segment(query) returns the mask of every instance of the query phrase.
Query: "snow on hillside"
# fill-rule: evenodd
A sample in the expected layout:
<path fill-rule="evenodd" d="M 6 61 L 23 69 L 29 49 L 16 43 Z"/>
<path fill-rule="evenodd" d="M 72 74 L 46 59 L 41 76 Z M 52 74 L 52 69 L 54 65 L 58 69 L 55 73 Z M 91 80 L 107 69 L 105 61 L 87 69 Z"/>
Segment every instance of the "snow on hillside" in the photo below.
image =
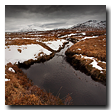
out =
<path fill-rule="evenodd" d="M 79 29 L 80 30 L 85 29 L 89 29 L 89 30 L 94 28 L 97 29 L 105 29 L 106 27 L 106 21 L 100 21 L 94 20 L 90 20 L 83 23 L 80 23 L 76 25 L 75 24 L 72 28 L 71 26 L 71 29 Z"/>
<path fill-rule="evenodd" d="M 60 28 L 62 27 L 57 27 L 56 29 L 54 28 L 49 29 L 44 27 L 42 27 L 38 24 L 34 23 L 36 24 L 33 24 L 25 26 L 18 30 L 18 32 L 32 32 L 36 31 L 34 32 L 41 31 L 54 30 L 55 30 L 55 31 L 59 29 L 64 29 L 62 30 L 67 29 L 80 29 L 78 30 L 93 28 L 102 29 L 106 28 L 106 21 L 100 21 L 94 20 L 90 20 L 82 23 L 77 23 L 79 24 L 72 26 L 74 27 L 68 28 L 68 27 L 64 25 L 64 27 Z"/>

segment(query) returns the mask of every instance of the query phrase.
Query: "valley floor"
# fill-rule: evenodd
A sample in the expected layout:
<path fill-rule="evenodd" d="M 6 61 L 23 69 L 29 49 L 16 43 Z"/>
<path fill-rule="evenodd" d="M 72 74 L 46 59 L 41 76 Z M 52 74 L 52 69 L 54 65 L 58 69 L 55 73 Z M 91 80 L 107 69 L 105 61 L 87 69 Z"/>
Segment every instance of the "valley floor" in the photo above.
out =
<path fill-rule="evenodd" d="M 72 100 L 70 96 L 68 95 L 64 101 L 63 101 L 57 97 L 54 96 L 50 93 L 48 93 L 42 90 L 38 87 L 33 85 L 32 83 L 23 72 L 19 69 L 17 65 L 22 64 L 28 66 L 34 63 L 35 62 L 43 62 L 50 59 L 54 56 L 56 52 L 60 51 L 65 45 L 68 41 L 72 41 L 74 43 L 66 52 L 67 59 L 71 64 L 72 66 L 77 68 L 81 70 L 85 70 L 86 74 L 91 75 L 92 78 L 98 81 L 104 82 L 105 84 L 106 80 L 106 32 L 105 30 L 101 31 L 90 31 L 78 32 L 71 30 L 73 31 L 62 32 L 48 36 L 49 35 L 45 33 L 37 35 L 32 33 L 30 34 L 12 34 L 6 34 L 5 41 L 5 104 L 8 105 L 61 105 L 66 104 L 70 105 Z"/>

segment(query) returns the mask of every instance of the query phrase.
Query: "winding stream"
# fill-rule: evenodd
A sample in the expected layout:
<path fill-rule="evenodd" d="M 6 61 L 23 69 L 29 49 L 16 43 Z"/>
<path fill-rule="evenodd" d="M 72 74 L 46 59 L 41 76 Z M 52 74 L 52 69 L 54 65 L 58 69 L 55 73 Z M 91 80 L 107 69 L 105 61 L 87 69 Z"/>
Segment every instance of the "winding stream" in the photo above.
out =
<path fill-rule="evenodd" d="M 51 59 L 50 60 L 43 63 L 36 63 L 30 66 L 31 67 L 27 69 L 21 68 L 24 72 L 25 73 L 27 73 L 27 77 L 33 81 L 35 85 L 39 86 L 41 89 L 45 89 L 47 92 L 51 92 L 54 95 L 60 95 L 58 96 L 62 99 L 69 93 L 73 100 L 73 104 L 76 105 L 106 105 L 106 86 L 102 85 L 102 84 L 91 79 L 91 77 L 83 73 L 78 70 L 75 70 L 65 59 L 65 52 L 72 44 L 73 43 L 69 42 L 70 43 L 64 46 L 66 47 L 59 52 Z"/>

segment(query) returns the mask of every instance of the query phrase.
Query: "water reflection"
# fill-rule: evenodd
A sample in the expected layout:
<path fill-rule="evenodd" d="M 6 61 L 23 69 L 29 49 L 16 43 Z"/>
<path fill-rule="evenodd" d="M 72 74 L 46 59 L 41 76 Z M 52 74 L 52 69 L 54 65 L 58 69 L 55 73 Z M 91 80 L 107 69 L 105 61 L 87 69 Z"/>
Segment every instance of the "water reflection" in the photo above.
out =
<path fill-rule="evenodd" d="M 65 50 L 68 48 L 66 44 L 65 48 L 58 53 L 50 60 L 46 62 L 42 63 L 37 63 L 30 66 L 30 68 L 26 69 L 21 69 L 26 73 L 27 73 L 28 78 L 29 78 L 33 81 L 35 85 L 37 85 L 41 88 L 46 90 L 48 93 L 49 91 L 51 92 L 55 95 L 57 95 L 59 90 L 59 96 L 60 98 L 64 98 L 68 93 L 72 95 L 71 96 L 73 100 L 73 104 L 76 105 L 105 105 L 106 103 L 106 86 L 103 85 L 99 83 L 92 80 L 91 77 L 86 75 L 78 70 L 75 70 L 71 65 L 66 62 L 64 54 Z"/>

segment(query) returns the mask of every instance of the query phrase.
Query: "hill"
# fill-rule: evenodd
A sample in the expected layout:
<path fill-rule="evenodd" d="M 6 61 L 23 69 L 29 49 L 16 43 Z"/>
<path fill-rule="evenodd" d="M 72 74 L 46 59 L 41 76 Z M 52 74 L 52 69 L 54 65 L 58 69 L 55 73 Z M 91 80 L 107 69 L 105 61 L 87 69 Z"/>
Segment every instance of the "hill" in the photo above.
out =
<path fill-rule="evenodd" d="M 86 31 L 87 29 L 87 31 L 91 30 L 89 31 L 96 30 L 105 29 L 106 27 L 106 21 L 100 21 L 94 20 L 90 20 L 83 23 L 80 23 L 76 25 L 75 25 L 72 27 L 70 28 L 73 29 L 82 31 Z"/>

